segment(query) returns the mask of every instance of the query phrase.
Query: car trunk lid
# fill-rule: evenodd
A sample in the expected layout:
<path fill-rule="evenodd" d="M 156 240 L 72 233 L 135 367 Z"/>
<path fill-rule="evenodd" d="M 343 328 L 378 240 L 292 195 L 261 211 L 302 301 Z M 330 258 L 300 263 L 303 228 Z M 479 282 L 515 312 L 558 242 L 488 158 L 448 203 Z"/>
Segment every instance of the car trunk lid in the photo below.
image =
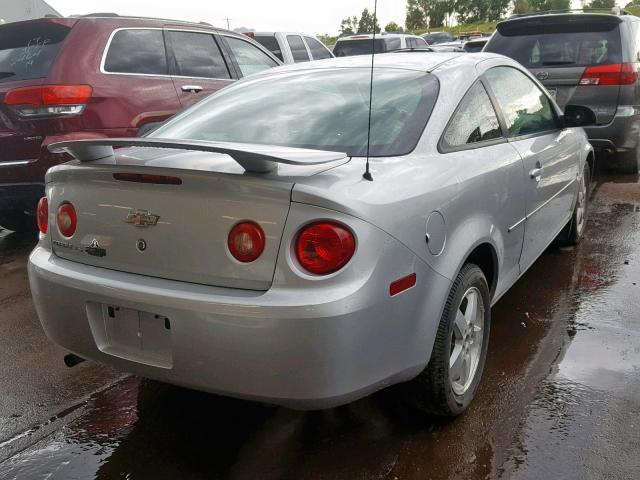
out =
<path fill-rule="evenodd" d="M 47 189 L 51 214 L 50 233 L 53 250 L 57 256 L 80 263 L 131 273 L 209 285 L 265 291 L 271 285 L 282 233 L 289 208 L 291 191 L 297 178 L 308 176 L 347 161 L 346 156 L 334 162 L 308 166 L 286 166 L 264 174 L 247 173 L 238 163 L 223 153 L 174 151 L 156 148 L 116 150 L 115 158 L 90 162 L 77 162 L 56 167 L 47 174 Z M 240 221 L 253 221 L 260 225 L 266 236 L 264 252 L 254 262 L 242 263 L 233 258 L 227 246 L 228 233 Z M 56 226 L 55 213 L 63 202 L 70 202 L 77 211 L 77 230 L 71 238 L 65 238 Z"/>

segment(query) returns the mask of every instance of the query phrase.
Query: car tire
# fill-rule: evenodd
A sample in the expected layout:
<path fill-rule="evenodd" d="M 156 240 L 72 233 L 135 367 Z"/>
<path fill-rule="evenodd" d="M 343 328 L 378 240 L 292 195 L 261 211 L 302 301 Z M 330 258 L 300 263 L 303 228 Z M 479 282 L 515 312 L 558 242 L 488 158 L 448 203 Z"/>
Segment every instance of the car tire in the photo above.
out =
<path fill-rule="evenodd" d="M 640 158 L 640 148 L 636 147 L 636 148 L 626 151 L 617 152 L 614 158 L 612 169 L 615 173 L 626 174 L 637 174 L 639 170 Z"/>
<path fill-rule="evenodd" d="M 585 163 L 583 173 L 580 182 L 578 195 L 571 219 L 561 232 L 558 238 L 559 242 L 564 245 L 577 245 L 582 239 L 586 225 L 589 202 L 590 170 L 589 164 Z"/>
<path fill-rule="evenodd" d="M 422 411 L 438 415 L 451 417 L 459 415 L 465 411 L 474 397 L 481 379 L 487 353 L 491 319 L 490 298 L 489 288 L 485 276 L 479 267 L 473 264 L 466 264 L 457 276 L 452 286 L 441 318 L 429 363 L 423 372 L 410 383 L 410 401 Z M 472 312 L 469 308 L 476 308 Z"/>
<path fill-rule="evenodd" d="M 0 227 L 19 233 L 31 233 L 37 231 L 37 225 L 35 219 L 19 211 L 6 211 L 4 212 L 0 212 Z"/>

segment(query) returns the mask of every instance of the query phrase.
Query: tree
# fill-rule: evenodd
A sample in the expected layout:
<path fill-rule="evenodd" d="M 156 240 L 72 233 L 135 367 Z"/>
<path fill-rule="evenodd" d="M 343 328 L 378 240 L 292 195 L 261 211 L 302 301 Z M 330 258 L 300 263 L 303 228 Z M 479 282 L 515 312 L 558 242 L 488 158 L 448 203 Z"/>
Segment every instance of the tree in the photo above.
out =
<path fill-rule="evenodd" d="M 387 32 L 404 32 L 403 28 L 396 23 L 392 21 L 385 26 L 384 31 Z"/>
<path fill-rule="evenodd" d="M 533 12 L 533 8 L 529 2 L 528 0 L 514 0 L 513 9 L 513 14 L 524 14 Z"/>
<path fill-rule="evenodd" d="M 429 27 L 430 28 L 443 26 L 447 20 L 455 11 L 457 0 L 407 0 L 405 25 L 408 30 L 412 30 Z M 465 0 L 470 2 L 474 0 Z"/>
<path fill-rule="evenodd" d="M 367 8 L 365 8 L 362 13 L 360 19 L 358 23 L 357 33 L 380 33 L 380 27 L 376 18 L 371 14 Z"/>
<path fill-rule="evenodd" d="M 570 0 L 528 0 L 534 11 L 538 11 L 561 10 L 566 10 L 570 8 Z"/>
<path fill-rule="evenodd" d="M 358 29 L 358 19 L 356 15 L 352 17 L 348 17 L 342 20 L 340 26 L 340 36 L 354 35 Z"/>
<path fill-rule="evenodd" d="M 503 17 L 510 4 L 510 0 L 458 0 L 455 4 L 455 8 L 457 16 L 457 20 L 461 23 L 486 22 L 499 20 Z"/>
<path fill-rule="evenodd" d="M 610 10 L 611 9 L 616 6 L 615 0 L 591 0 L 590 2 L 585 5 L 585 7 L 590 8 L 594 8 Z"/>

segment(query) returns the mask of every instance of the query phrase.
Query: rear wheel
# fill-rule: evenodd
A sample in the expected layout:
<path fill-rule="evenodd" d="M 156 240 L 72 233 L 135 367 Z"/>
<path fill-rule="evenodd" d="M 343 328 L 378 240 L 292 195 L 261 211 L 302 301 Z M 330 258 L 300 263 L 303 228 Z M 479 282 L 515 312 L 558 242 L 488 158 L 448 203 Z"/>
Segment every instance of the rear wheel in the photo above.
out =
<path fill-rule="evenodd" d="M 37 228 L 36 220 L 20 211 L 4 211 L 0 213 L 0 226 L 9 230 L 20 233 L 29 233 L 34 232 Z"/>
<path fill-rule="evenodd" d="M 480 268 L 473 264 L 466 264 L 458 275 L 450 291 L 438 329 L 431 358 L 425 370 L 409 384 L 410 401 L 423 410 L 442 416 L 456 416 L 462 413 L 469 405 L 474 397 L 480 382 L 486 357 L 490 330 L 490 296 L 487 282 Z"/>
<path fill-rule="evenodd" d="M 588 198 L 590 174 L 589 164 L 585 164 L 582 177 L 580 181 L 579 189 L 573 214 L 571 219 L 560 234 L 558 238 L 561 244 L 570 245 L 575 245 L 579 243 L 583 236 L 585 228 L 587 217 L 589 199 Z"/>

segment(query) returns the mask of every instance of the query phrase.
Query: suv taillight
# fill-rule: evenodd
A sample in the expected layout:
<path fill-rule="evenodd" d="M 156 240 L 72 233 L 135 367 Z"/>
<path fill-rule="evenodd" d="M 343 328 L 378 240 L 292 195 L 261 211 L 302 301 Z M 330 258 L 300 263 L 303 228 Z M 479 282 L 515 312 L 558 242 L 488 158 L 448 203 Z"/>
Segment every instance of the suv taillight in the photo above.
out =
<path fill-rule="evenodd" d="M 304 269 L 315 274 L 324 275 L 332 273 L 340 269 L 349 262 L 355 251 L 356 242 L 353 233 L 347 228 L 339 223 L 326 221 L 310 224 L 301 229 L 297 236 L 295 243 L 295 249 L 297 260 Z"/>
<path fill-rule="evenodd" d="M 25 87 L 9 90 L 4 97 L 4 103 L 12 108 L 19 115 L 25 117 L 37 117 L 61 115 L 72 115 L 81 114 L 92 95 L 92 87 L 88 85 L 40 85 L 42 86 Z"/>
<path fill-rule="evenodd" d="M 579 85 L 584 86 L 626 85 L 632 85 L 637 81 L 638 75 L 635 64 L 627 63 L 621 64 L 613 64 L 589 66 L 585 68 L 584 72 L 580 80 Z"/>

